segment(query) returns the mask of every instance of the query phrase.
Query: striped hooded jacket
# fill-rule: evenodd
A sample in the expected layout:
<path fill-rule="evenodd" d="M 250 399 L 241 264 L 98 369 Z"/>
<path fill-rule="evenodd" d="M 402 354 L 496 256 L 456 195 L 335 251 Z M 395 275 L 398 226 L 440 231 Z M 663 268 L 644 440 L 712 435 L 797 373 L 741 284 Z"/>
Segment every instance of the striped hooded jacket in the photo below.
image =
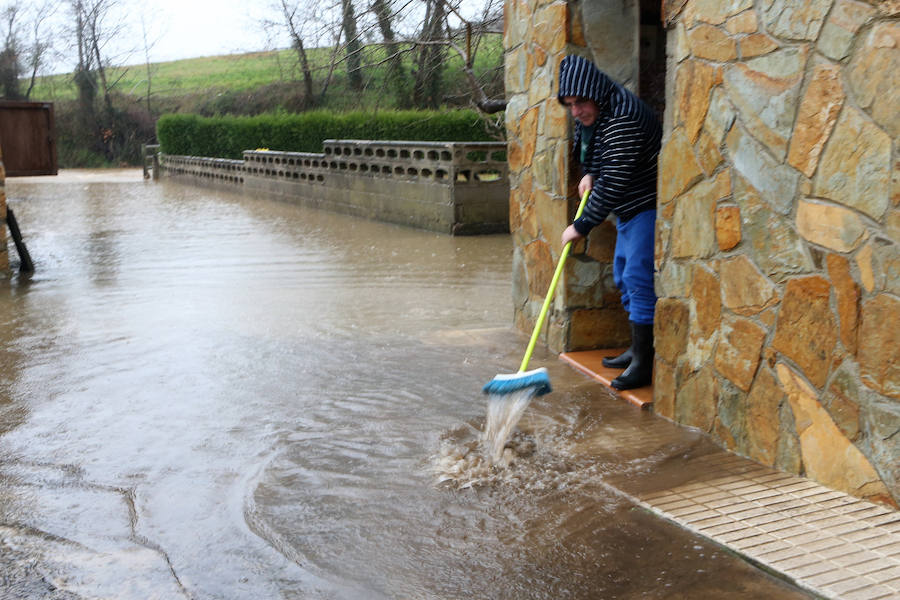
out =
<path fill-rule="evenodd" d="M 593 227 L 600 224 L 612 211 L 623 223 L 638 213 L 656 208 L 657 162 L 661 137 L 661 126 L 653 111 L 639 98 L 603 73 L 591 62 L 579 56 L 570 55 L 564 58 L 560 66 L 558 101 L 562 103 L 564 97 L 572 96 L 591 99 L 598 105 L 600 110 L 582 167 L 585 173 L 593 175 L 594 184 L 582 216 L 573 223 L 580 234 L 587 235 Z M 576 121 L 574 139 L 576 157 L 580 156 L 581 139 L 584 129 L 581 123 Z"/>

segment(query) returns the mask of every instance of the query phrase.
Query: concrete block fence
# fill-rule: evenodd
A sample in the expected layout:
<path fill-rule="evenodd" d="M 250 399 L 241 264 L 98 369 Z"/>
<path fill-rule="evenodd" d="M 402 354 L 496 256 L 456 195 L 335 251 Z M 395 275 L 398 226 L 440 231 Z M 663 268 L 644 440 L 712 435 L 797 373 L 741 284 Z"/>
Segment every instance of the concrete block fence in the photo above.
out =
<path fill-rule="evenodd" d="M 242 160 L 162 155 L 162 171 L 167 176 L 198 183 L 228 186 L 338 212 L 457 235 L 508 233 L 508 205 L 509 189 L 505 142 L 415 142 L 348 140 L 325 140 L 322 153 L 285 152 L 266 150 L 247 150 Z"/>

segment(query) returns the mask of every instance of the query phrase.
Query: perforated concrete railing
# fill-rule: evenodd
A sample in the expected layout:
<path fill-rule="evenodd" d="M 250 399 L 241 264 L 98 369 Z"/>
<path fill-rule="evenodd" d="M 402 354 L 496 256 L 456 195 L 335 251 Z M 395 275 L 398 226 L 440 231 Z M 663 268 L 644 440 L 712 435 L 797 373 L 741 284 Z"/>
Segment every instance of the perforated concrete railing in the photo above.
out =
<path fill-rule="evenodd" d="M 244 160 L 172 155 L 161 155 L 160 164 L 168 175 L 187 175 L 214 182 L 219 182 L 233 184 L 243 184 L 244 174 Z"/>
<path fill-rule="evenodd" d="M 260 149 L 243 151 L 243 161 L 197 157 L 162 155 L 161 162 L 163 173 L 199 183 L 221 184 L 239 187 L 249 193 L 264 194 L 348 214 L 461 235 L 508 232 L 509 189 L 505 142 L 425 142 L 326 140 L 323 144 L 324 153 L 286 152 Z"/>
<path fill-rule="evenodd" d="M 408 142 L 341 140 L 327 140 L 323 143 L 324 153 L 320 154 L 258 150 L 244 152 L 246 175 L 324 184 L 328 176 L 334 173 L 428 181 L 457 185 L 464 184 L 475 185 L 507 181 L 506 143 L 484 142 Z"/>

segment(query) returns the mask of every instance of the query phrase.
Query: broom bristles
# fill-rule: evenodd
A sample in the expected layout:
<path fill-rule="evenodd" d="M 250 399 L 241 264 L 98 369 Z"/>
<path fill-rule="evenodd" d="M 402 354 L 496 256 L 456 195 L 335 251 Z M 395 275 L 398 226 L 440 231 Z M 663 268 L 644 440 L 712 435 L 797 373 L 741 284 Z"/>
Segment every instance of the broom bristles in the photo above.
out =
<path fill-rule="evenodd" d="M 483 392 L 487 394 L 501 395 L 508 394 L 527 388 L 531 387 L 535 388 L 534 393 L 538 396 L 546 394 L 552 391 L 548 373 L 546 368 L 543 367 L 529 371 L 512 374 L 498 374 L 489 382 L 483 388 Z"/>

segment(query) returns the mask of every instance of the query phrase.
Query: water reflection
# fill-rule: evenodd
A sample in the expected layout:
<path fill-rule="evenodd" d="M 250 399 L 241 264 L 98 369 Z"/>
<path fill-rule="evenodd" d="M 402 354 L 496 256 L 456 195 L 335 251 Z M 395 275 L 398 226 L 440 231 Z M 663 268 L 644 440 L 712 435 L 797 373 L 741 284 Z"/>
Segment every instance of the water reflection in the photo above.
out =
<path fill-rule="evenodd" d="M 143 182 L 138 171 L 62 173 L 59 178 L 9 180 L 7 188 L 38 270 L 30 281 L 13 277 L 2 284 L 3 321 L 2 434 L 0 438 L 0 541 L 11 589 L 29 591 L 24 597 L 183 598 L 672 598 L 688 592 L 735 597 L 803 597 L 717 549 L 640 512 L 603 484 L 608 473 L 648 476 L 671 455 L 706 451 L 698 438 L 624 406 L 548 355 L 538 352 L 532 362 L 549 366 L 556 392 L 532 404 L 516 437 L 517 460 L 500 472 L 472 462 L 447 478 L 448 468 L 476 444 L 485 409 L 481 385 L 517 364 L 524 340 L 511 329 L 509 236 L 456 238 L 170 182 Z"/>

